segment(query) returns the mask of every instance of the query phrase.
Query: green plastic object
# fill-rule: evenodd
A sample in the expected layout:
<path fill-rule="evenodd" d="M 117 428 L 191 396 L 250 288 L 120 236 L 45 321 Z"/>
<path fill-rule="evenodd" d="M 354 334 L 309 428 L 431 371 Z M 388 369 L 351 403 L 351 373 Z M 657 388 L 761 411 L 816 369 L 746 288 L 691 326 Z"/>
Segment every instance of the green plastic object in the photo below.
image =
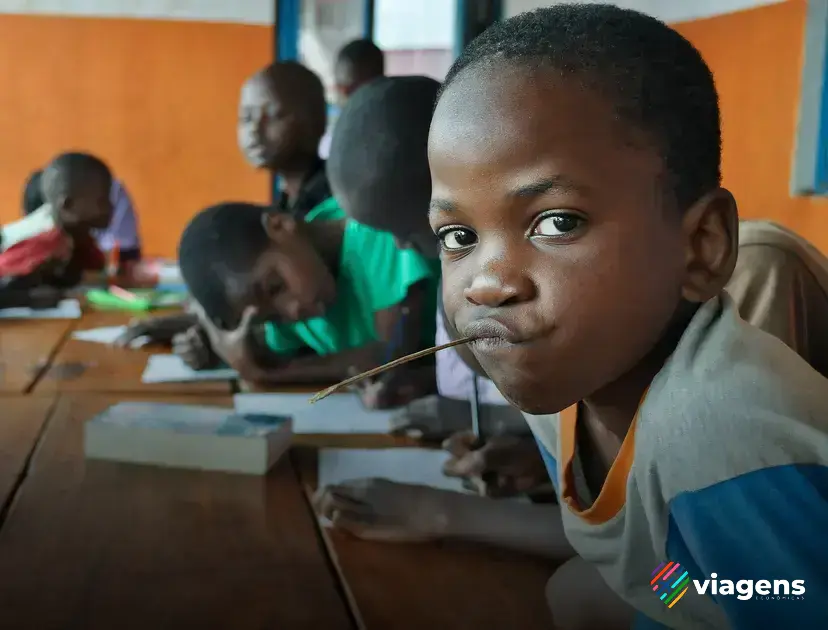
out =
<path fill-rule="evenodd" d="M 181 306 L 186 301 L 186 294 L 178 292 L 169 292 L 153 290 L 129 290 L 137 299 L 129 300 L 104 289 L 91 289 L 86 292 L 86 298 L 89 304 L 99 309 L 110 310 L 123 310 L 137 312 L 142 312 L 160 308 Z"/>

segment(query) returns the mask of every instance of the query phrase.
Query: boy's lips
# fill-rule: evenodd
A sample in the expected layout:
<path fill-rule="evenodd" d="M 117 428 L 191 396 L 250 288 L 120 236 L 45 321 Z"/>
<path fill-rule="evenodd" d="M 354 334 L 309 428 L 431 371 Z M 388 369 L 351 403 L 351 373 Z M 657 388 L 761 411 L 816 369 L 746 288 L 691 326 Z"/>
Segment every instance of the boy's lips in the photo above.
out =
<path fill-rule="evenodd" d="M 516 330 L 500 321 L 493 319 L 482 319 L 473 321 L 462 327 L 461 334 L 465 336 L 477 337 L 471 344 L 476 348 L 482 350 L 493 350 L 497 348 L 526 344 L 538 336 L 527 334 Z"/>

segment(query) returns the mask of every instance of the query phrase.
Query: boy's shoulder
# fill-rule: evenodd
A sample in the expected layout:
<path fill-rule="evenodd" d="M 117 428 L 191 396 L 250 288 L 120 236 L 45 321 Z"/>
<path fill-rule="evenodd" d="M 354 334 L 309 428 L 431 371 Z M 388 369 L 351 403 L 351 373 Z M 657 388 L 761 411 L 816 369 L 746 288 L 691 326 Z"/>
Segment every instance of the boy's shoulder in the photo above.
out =
<path fill-rule="evenodd" d="M 702 306 L 690 324 L 674 354 L 653 382 L 640 410 L 636 430 L 636 463 L 658 471 L 665 494 L 669 496 L 705 487 L 762 469 L 797 464 L 828 464 L 828 382 L 781 341 L 742 321 L 729 295 L 724 294 Z"/>

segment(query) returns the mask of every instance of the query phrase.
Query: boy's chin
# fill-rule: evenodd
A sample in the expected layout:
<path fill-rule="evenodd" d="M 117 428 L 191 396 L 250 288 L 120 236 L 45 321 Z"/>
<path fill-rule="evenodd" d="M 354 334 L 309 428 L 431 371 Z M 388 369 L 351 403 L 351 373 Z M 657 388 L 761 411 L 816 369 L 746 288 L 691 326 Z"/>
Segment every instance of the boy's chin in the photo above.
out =
<path fill-rule="evenodd" d="M 537 373 L 531 374 L 511 371 L 505 366 L 493 369 L 489 369 L 484 366 L 491 379 L 506 399 L 513 405 L 525 413 L 533 415 L 556 414 L 579 401 L 567 393 L 568 387 L 554 379 L 544 379 L 542 375 Z"/>

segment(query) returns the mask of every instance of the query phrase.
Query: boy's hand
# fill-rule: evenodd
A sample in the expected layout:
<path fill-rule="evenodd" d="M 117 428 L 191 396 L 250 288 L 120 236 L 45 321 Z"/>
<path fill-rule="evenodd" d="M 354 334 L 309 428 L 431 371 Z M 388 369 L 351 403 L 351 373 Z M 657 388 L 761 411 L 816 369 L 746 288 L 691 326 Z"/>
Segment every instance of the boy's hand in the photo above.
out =
<path fill-rule="evenodd" d="M 251 347 L 250 332 L 254 318 L 257 312 L 255 307 L 247 307 L 243 313 L 238 327 L 233 330 L 224 330 L 217 327 L 207 316 L 199 305 L 196 309 L 201 324 L 214 351 L 226 364 L 240 373 L 243 377 L 255 363 Z"/>
<path fill-rule="evenodd" d="M 28 300 L 30 308 L 37 310 L 54 308 L 58 306 L 63 296 L 63 292 L 54 287 L 44 285 L 34 288 L 29 291 Z"/>
<path fill-rule="evenodd" d="M 367 409 L 388 409 L 406 405 L 419 398 L 433 392 L 436 388 L 435 376 L 433 368 L 424 370 L 400 368 L 380 375 L 374 379 L 367 379 L 355 384 L 354 388 L 360 396 L 363 404 Z M 351 376 L 360 372 L 352 367 Z"/>
<path fill-rule="evenodd" d="M 313 501 L 316 510 L 320 516 L 329 520 L 334 527 L 344 530 L 361 539 L 390 542 L 419 542 L 437 539 L 445 535 L 451 501 L 456 499 L 456 493 L 418 485 L 400 484 L 383 479 L 362 479 L 320 489 L 315 495 Z"/>
<path fill-rule="evenodd" d="M 532 437 L 502 436 L 491 437 L 480 448 L 472 431 L 464 431 L 453 435 L 443 443 L 443 448 L 453 456 L 445 463 L 443 471 L 446 476 L 462 478 L 481 495 L 499 498 L 519 495 L 529 492 L 549 483 L 549 477 L 537 445 Z M 484 473 L 490 482 L 488 484 L 483 481 Z"/>
<path fill-rule="evenodd" d="M 217 367 L 219 359 L 211 347 L 205 331 L 200 325 L 194 325 L 185 332 L 174 336 L 172 342 L 173 353 L 181 357 L 185 364 L 195 370 L 203 370 Z"/>

